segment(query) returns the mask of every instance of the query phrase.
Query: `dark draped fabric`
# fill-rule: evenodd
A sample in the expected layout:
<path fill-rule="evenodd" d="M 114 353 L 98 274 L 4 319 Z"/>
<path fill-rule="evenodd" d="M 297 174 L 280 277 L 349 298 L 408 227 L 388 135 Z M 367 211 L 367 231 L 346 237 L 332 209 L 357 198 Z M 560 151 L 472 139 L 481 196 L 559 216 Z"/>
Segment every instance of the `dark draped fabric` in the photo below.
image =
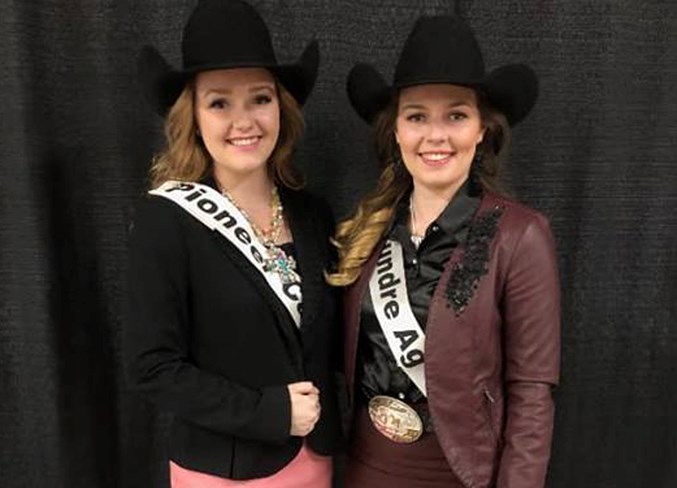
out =
<path fill-rule="evenodd" d="M 306 107 L 307 133 L 297 161 L 307 174 L 309 188 L 326 196 L 340 217 L 374 184 L 377 170 L 370 158 L 369 130 L 350 108 L 343 83 L 353 61 L 372 61 L 389 79 L 399 47 L 417 15 L 458 11 L 470 20 L 484 49 L 487 66 L 520 60 L 531 64 L 541 77 L 541 96 L 532 115 L 516 129 L 508 172 L 513 194 L 549 215 L 558 241 L 563 291 L 563 383 L 556 393 L 558 411 L 548 487 L 669 488 L 677 486 L 677 101 L 677 4 L 672 0 L 531 1 L 371 0 L 255 0 L 272 31 L 279 58 L 289 62 L 313 36 L 321 42 L 322 64 L 316 89 Z M 9 1 L 0 1 L 0 487 L 165 487 L 167 466 L 163 463 L 167 419 L 128 393 L 120 359 L 122 312 L 126 290 L 126 237 L 133 203 L 145 189 L 150 158 L 162 145 L 161 121 L 145 106 L 135 81 L 135 56 L 142 44 L 151 42 L 178 65 L 180 33 L 193 0 Z"/>

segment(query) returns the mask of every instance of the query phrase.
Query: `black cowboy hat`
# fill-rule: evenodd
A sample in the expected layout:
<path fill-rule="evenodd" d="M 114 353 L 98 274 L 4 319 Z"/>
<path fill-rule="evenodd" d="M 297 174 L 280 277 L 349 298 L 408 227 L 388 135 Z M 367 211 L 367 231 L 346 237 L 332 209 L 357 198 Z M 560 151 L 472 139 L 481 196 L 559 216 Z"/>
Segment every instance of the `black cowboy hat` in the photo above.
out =
<path fill-rule="evenodd" d="M 305 102 L 311 91 L 316 79 L 319 61 L 319 50 L 316 40 L 310 43 L 295 64 L 278 64 L 276 59 L 268 29 L 258 12 L 249 4 L 241 0 L 201 0 L 193 11 L 184 29 L 182 41 L 183 70 L 174 70 L 156 49 L 145 45 L 138 58 L 138 74 L 146 99 L 157 112 L 164 115 L 177 99 L 190 77 L 202 71 L 243 67 L 263 67 L 269 69 L 301 106 Z"/>
<path fill-rule="evenodd" d="M 505 115 L 511 126 L 524 118 L 532 108 L 538 95 L 538 81 L 535 74 L 528 66 L 520 64 L 505 65 L 486 74 L 481 50 L 471 29 L 462 19 L 456 16 L 423 16 L 417 20 L 404 45 L 394 73 L 393 84 L 389 85 L 372 65 L 358 63 L 350 72 L 347 85 L 349 99 L 353 107 L 361 117 L 369 123 L 373 122 L 376 114 L 386 106 L 393 95 L 400 89 L 411 86 L 433 83 L 448 83 L 475 88 L 487 96 L 491 104 Z"/>

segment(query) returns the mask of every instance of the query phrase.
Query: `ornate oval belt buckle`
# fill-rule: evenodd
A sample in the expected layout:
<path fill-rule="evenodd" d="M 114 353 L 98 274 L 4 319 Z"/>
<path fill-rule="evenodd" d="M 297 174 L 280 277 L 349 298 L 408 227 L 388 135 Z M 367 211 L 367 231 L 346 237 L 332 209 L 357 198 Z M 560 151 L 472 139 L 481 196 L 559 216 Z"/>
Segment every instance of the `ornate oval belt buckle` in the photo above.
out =
<path fill-rule="evenodd" d="M 372 423 L 379 432 L 392 441 L 399 443 L 411 443 L 419 439 L 423 432 L 423 424 L 420 417 L 414 409 L 405 403 L 395 398 L 382 395 L 377 395 L 370 400 L 368 404 L 368 412 Z"/>

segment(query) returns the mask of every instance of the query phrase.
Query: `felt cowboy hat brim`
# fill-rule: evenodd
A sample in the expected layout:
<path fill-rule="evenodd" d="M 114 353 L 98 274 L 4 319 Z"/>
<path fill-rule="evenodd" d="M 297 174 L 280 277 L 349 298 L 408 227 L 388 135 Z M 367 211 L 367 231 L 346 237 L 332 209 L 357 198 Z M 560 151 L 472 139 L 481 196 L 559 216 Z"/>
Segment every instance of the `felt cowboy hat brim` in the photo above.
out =
<path fill-rule="evenodd" d="M 350 102 L 360 117 L 370 124 L 374 122 L 376 116 L 390 101 L 393 96 L 401 89 L 415 85 L 446 83 L 470 87 L 481 91 L 495 108 L 505 115 L 510 125 L 515 125 L 526 117 L 533 107 L 538 95 L 538 80 L 532 69 L 522 64 L 509 64 L 496 69 L 479 79 L 462 79 L 445 76 L 430 76 L 405 83 L 388 84 L 383 77 L 371 64 L 358 64 L 351 69 L 348 78 L 347 89 Z"/>
<path fill-rule="evenodd" d="M 536 75 L 528 66 L 520 64 L 508 64 L 486 74 L 480 47 L 469 25 L 461 17 L 450 15 L 422 16 L 415 23 L 403 46 L 394 74 L 392 84 L 388 84 L 373 66 L 366 64 L 358 64 L 350 71 L 347 87 L 349 99 L 359 115 L 371 124 L 377 115 L 400 89 L 423 84 L 446 83 L 471 87 L 483 93 L 494 107 L 503 113 L 511 125 L 516 124 L 526 116 L 533 106 L 538 94 L 538 81 Z"/>
<path fill-rule="evenodd" d="M 183 70 L 174 70 L 160 53 L 153 47 L 148 45 L 143 47 L 139 55 L 137 65 L 138 76 L 144 96 L 153 109 L 161 115 L 165 115 L 178 98 L 184 87 L 186 82 L 197 73 L 211 70 L 256 67 L 260 67 L 268 69 L 300 105 L 304 104 L 311 92 L 316 80 L 319 66 L 319 49 L 317 41 L 312 41 L 306 48 L 296 63 L 287 64 L 275 64 L 258 60 L 246 61 L 232 61 L 200 64 Z"/>
<path fill-rule="evenodd" d="M 319 62 L 319 50 L 317 42 L 311 42 L 295 64 L 278 64 L 274 51 L 269 30 L 264 20 L 256 9 L 245 0 L 199 0 L 184 27 L 182 41 L 182 70 L 174 70 L 154 47 L 147 46 L 142 49 L 138 61 L 138 73 L 144 94 L 154 109 L 164 115 L 175 102 L 188 80 L 197 73 L 211 70 L 256 67 L 266 68 L 275 75 L 277 79 L 291 94 L 299 104 L 304 104 L 316 80 Z"/>

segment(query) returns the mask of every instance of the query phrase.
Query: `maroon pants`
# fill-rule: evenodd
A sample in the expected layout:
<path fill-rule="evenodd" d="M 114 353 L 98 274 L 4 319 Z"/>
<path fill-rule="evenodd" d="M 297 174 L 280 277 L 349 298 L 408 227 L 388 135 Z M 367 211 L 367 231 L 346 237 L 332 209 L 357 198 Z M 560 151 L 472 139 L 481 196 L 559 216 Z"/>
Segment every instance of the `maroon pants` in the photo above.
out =
<path fill-rule="evenodd" d="M 434 434 L 425 434 L 416 442 L 409 444 L 399 444 L 388 439 L 377 431 L 371 423 L 366 408 L 360 408 L 356 413 L 350 451 L 346 469 L 345 488 L 464 488 L 462 484 L 451 470 Z"/>

